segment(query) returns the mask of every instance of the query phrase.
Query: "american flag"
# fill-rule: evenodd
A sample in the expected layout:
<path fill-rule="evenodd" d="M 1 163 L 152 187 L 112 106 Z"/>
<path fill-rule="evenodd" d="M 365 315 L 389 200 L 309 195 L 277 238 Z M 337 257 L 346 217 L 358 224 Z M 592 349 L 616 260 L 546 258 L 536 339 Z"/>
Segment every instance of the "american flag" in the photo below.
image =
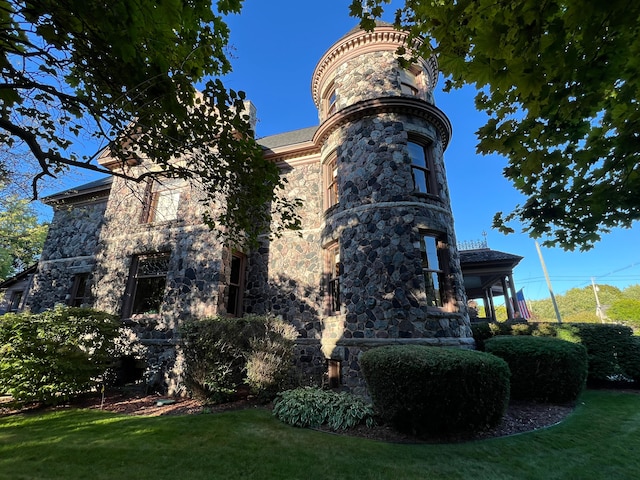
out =
<path fill-rule="evenodd" d="M 522 318 L 527 319 L 527 320 L 531 318 L 531 315 L 526 302 L 522 288 L 516 292 L 516 298 L 520 312 L 522 316 Z"/>

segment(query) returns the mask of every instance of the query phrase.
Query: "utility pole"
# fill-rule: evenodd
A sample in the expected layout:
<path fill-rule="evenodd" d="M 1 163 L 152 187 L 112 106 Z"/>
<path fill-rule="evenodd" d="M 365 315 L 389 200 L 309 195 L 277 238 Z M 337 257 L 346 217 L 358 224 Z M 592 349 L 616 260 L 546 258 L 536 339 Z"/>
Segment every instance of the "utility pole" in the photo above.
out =
<path fill-rule="evenodd" d="M 596 301 L 596 313 L 602 323 L 604 323 L 604 321 L 602 309 L 601 305 L 599 301 L 598 293 L 598 288 L 596 284 L 595 285 L 595 281 L 594 277 L 591 277 L 591 280 L 592 286 Z"/>
<path fill-rule="evenodd" d="M 561 317 L 553 291 L 551 283 L 546 267 L 542 254 L 541 250 L 537 241 L 535 241 L 535 245 L 538 253 L 541 264 L 545 277 L 556 316 L 558 323 L 562 323 Z"/>

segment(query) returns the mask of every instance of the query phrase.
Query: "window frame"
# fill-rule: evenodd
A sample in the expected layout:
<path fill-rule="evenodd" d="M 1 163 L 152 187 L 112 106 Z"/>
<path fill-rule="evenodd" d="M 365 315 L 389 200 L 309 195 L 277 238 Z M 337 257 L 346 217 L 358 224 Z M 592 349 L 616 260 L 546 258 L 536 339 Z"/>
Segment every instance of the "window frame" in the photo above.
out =
<path fill-rule="evenodd" d="M 407 142 L 407 150 L 410 161 L 413 184 L 413 189 L 414 193 L 438 196 L 440 192 L 435 177 L 435 165 L 433 151 L 433 142 L 418 138 L 410 137 Z M 422 153 L 421 157 L 424 162 L 417 162 L 416 156 L 412 155 L 412 149 L 409 145 L 414 145 L 419 148 Z M 424 177 L 424 192 L 420 187 L 419 183 L 416 176 L 417 172 Z"/>
<path fill-rule="evenodd" d="M 152 315 L 161 313 L 167 289 L 167 280 L 169 269 L 169 264 L 171 256 L 170 252 L 158 252 L 154 253 L 137 254 L 132 257 L 129 275 L 127 283 L 121 316 L 124 318 L 130 318 L 136 315 Z M 162 294 L 157 303 L 156 308 L 145 311 L 136 311 L 136 302 L 140 284 L 140 280 L 155 279 L 162 278 L 164 281 L 162 288 Z M 143 261 L 147 259 L 155 259 L 155 258 L 164 260 L 167 265 L 166 269 L 160 273 L 150 274 L 141 273 L 140 269 Z"/>
<path fill-rule="evenodd" d="M 337 162 L 338 159 L 337 154 L 334 150 L 327 158 L 323 165 L 324 179 L 324 199 L 325 211 L 340 203 L 338 185 Z"/>
<path fill-rule="evenodd" d="M 177 178 L 162 177 L 152 179 L 148 182 L 146 187 L 143 205 L 143 210 L 140 223 L 148 224 L 169 222 L 177 220 L 180 203 L 181 191 L 183 189 L 182 180 Z M 175 197 L 172 202 L 172 213 L 165 218 L 159 218 L 159 211 L 158 206 L 163 198 L 170 196 Z"/>
<path fill-rule="evenodd" d="M 426 304 L 427 308 L 439 311 L 453 312 L 457 310 L 455 303 L 455 299 L 450 279 L 448 258 L 449 256 L 449 246 L 445 239 L 445 235 L 439 232 L 425 231 L 420 231 L 420 254 Z M 431 292 L 429 287 L 435 283 L 434 280 L 438 282 L 438 289 L 433 288 Z M 430 250 L 426 239 L 432 242 L 433 248 Z M 433 265 L 433 260 L 435 260 L 436 265 Z"/>
<path fill-rule="evenodd" d="M 324 117 L 327 118 L 332 115 L 337 111 L 337 102 L 338 98 L 334 79 L 328 85 L 324 91 L 322 98 L 323 105 Z"/>
<path fill-rule="evenodd" d="M 7 306 L 7 313 L 19 312 L 21 304 L 23 302 L 25 290 L 15 290 L 11 292 L 10 299 Z"/>
<path fill-rule="evenodd" d="M 420 96 L 421 89 L 420 88 L 420 78 L 422 74 L 422 70 L 416 65 L 413 65 L 408 68 L 400 67 L 398 79 L 400 85 L 400 89 L 402 94 L 416 97 Z"/>
<path fill-rule="evenodd" d="M 247 257 L 242 252 L 232 251 L 229 266 L 229 273 L 227 283 L 227 294 L 225 297 L 225 308 L 227 315 L 235 317 L 241 317 L 244 310 L 244 304 L 243 302 L 245 290 L 245 276 Z M 234 260 L 238 266 L 238 277 L 234 281 Z M 233 298 L 235 305 L 231 304 Z"/>
<path fill-rule="evenodd" d="M 332 243 L 325 248 L 325 273 L 327 289 L 327 296 L 325 308 L 327 316 L 332 316 L 339 315 L 342 309 L 341 296 L 341 283 L 343 272 L 343 266 L 341 259 L 340 246 L 338 241 Z"/>
<path fill-rule="evenodd" d="M 92 297 L 91 294 L 90 273 L 86 272 L 79 273 L 74 276 L 73 283 L 67 305 L 73 307 L 81 307 L 90 305 Z"/>

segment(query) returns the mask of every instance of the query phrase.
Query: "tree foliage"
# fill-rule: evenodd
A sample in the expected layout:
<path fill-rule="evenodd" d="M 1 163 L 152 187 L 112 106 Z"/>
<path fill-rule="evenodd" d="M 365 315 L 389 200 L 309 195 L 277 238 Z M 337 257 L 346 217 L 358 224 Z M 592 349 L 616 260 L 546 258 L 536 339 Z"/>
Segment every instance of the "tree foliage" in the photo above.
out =
<path fill-rule="evenodd" d="M 48 230 L 48 224 L 40 222 L 32 205 L 29 201 L 13 196 L 0 199 L 0 280 L 3 280 L 25 269 L 37 261 L 41 252 Z"/>
<path fill-rule="evenodd" d="M 597 305 L 592 285 L 587 287 L 570 289 L 562 295 L 557 295 L 556 300 L 564 323 L 598 323 L 602 321 L 596 314 Z M 637 286 L 632 285 L 622 290 L 610 285 L 598 285 L 598 297 L 604 313 L 607 318 L 612 321 L 619 321 L 615 306 L 625 299 L 640 301 L 637 291 Z M 548 298 L 530 301 L 531 309 L 535 316 L 537 321 L 556 321 L 554 310 L 551 300 Z"/>
<path fill-rule="evenodd" d="M 640 218 L 640 60 L 640 4 L 626 1 L 556 0 L 537 1 L 533 0 L 406 0 L 404 7 L 396 12 L 395 25 L 410 32 L 410 39 L 425 38 L 419 51 L 421 55 L 436 54 L 445 77 L 447 90 L 468 84 L 477 87 L 476 106 L 488 114 L 489 120 L 478 131 L 477 151 L 482 154 L 497 153 L 509 158 L 504 174 L 528 199 L 505 215 L 499 211 L 494 218 L 494 226 L 505 232 L 513 232 L 512 222 L 520 222 L 524 231 L 535 237 L 545 236 L 545 246 L 558 245 L 565 249 L 588 249 L 613 227 L 629 227 Z M 373 28 L 373 18 L 378 17 L 389 0 L 352 0 L 351 14 L 360 17 L 365 28 Z"/>
<path fill-rule="evenodd" d="M 222 196 L 227 205 L 224 215 L 212 213 L 205 218 L 209 224 L 237 241 L 255 237 L 275 212 L 280 228 L 297 227 L 296 203 L 280 196 L 284 184 L 276 167 L 262 158 L 261 150 L 254 140 L 242 93 L 226 89 L 218 77 L 232 68 L 225 52 L 230 33 L 222 15 L 241 12 L 242 0 L 153 0 L 100 2 L 81 0 L 44 0 L 36 2 L 0 0 L 0 142 L 15 148 L 27 148 L 38 169 L 32 183 L 33 193 L 37 197 L 39 180 L 48 176 L 56 176 L 70 168 L 76 167 L 117 175 L 139 181 L 163 171 L 163 175 L 188 179 L 198 183 L 212 205 Z M 94 161 L 102 149 L 107 146 L 122 168 L 109 170 Z M 154 165 L 145 171 L 127 169 L 130 162 Z M 271 203 L 272 210 L 254 207 Z M 204 85 L 199 93 L 194 87 L 196 83 Z M 87 153 L 87 144 L 97 146 Z"/>

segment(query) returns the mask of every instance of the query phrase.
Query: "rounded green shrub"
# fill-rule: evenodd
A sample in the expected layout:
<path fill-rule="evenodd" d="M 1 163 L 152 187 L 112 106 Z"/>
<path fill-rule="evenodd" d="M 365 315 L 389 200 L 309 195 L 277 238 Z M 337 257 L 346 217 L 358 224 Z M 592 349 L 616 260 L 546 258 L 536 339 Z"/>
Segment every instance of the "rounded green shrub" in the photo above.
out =
<path fill-rule="evenodd" d="M 435 433 L 469 432 L 497 425 L 505 412 L 509 397 L 509 370 L 507 364 L 497 357 L 482 352 L 460 349 L 409 345 L 374 348 L 362 354 L 360 363 L 372 400 L 382 419 L 401 431 L 419 435 Z"/>
<path fill-rule="evenodd" d="M 587 376 L 587 353 L 584 346 L 555 338 L 534 336 L 500 336 L 484 342 L 486 351 L 503 359 L 508 363 L 511 373 L 511 399 L 530 400 L 545 402 L 564 402 L 575 401 L 584 388 Z"/>

